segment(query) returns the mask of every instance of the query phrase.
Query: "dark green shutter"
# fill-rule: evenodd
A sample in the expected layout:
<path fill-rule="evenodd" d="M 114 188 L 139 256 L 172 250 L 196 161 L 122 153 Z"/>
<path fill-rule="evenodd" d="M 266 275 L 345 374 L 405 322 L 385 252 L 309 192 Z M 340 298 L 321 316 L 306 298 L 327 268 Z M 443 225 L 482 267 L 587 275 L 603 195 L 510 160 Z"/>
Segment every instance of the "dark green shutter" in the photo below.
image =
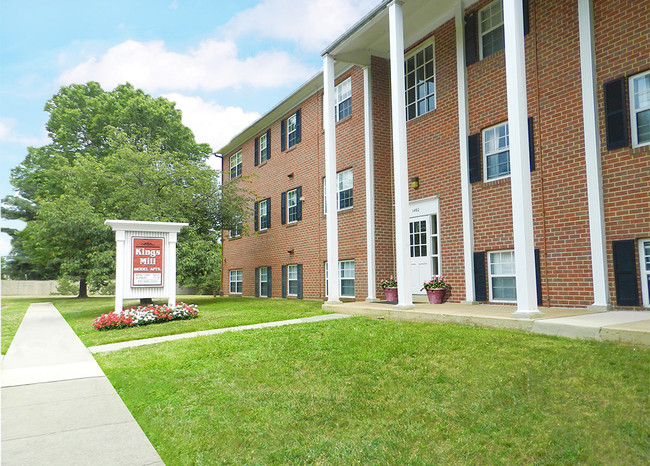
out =
<path fill-rule="evenodd" d="M 297 271 L 298 287 L 297 298 L 299 299 L 303 299 L 303 269 L 302 264 L 297 264 Z"/>
<path fill-rule="evenodd" d="M 256 202 L 254 204 L 254 231 L 258 231 L 259 227 L 258 222 L 259 204 L 260 203 Z"/>
<path fill-rule="evenodd" d="M 529 0 L 523 0 L 523 16 L 524 24 L 523 22 L 524 35 L 528 34 L 530 29 L 530 25 Z"/>
<path fill-rule="evenodd" d="M 284 224 L 286 223 L 286 192 L 282 192 L 281 195 L 281 223 Z"/>
<path fill-rule="evenodd" d="M 287 266 L 283 264 L 282 269 L 282 298 L 286 298 L 287 296 Z"/>
<path fill-rule="evenodd" d="M 296 112 L 296 143 L 302 142 L 301 141 L 301 111 L 299 108 Z"/>
<path fill-rule="evenodd" d="M 254 165 L 257 166 L 259 165 L 259 138 L 256 138 L 255 141 L 254 161 Z"/>
<path fill-rule="evenodd" d="M 271 157 L 271 131 L 270 129 L 266 131 L 267 147 L 267 159 L 268 161 Z"/>
<path fill-rule="evenodd" d="M 468 66 L 478 61 L 478 30 L 477 13 L 473 12 L 465 15 L 465 43 L 466 65 Z"/>
<path fill-rule="evenodd" d="M 485 262 L 485 252 L 473 252 L 474 270 L 474 274 L 475 300 L 480 302 L 481 301 L 488 301 L 487 292 L 487 284 Z"/>
<path fill-rule="evenodd" d="M 480 139 L 480 134 L 478 133 L 468 137 L 468 156 L 469 178 L 470 183 L 481 181 L 481 162 Z"/>
<path fill-rule="evenodd" d="M 259 297 L 260 284 L 259 279 L 259 268 L 255 268 L 255 297 Z"/>
<path fill-rule="evenodd" d="M 541 273 L 540 254 L 540 250 L 535 248 L 534 253 L 535 266 L 536 278 L 537 300 L 537 305 L 542 305 L 542 290 Z"/>
<path fill-rule="evenodd" d="M 266 199 L 267 207 L 267 228 L 270 228 L 271 226 L 271 199 L 270 197 Z"/>
<path fill-rule="evenodd" d="M 285 151 L 286 149 L 286 120 L 282 120 L 281 123 L 281 151 Z"/>
<path fill-rule="evenodd" d="M 297 219 L 298 221 L 302 220 L 302 203 L 301 199 L 302 195 L 302 190 L 301 186 L 297 188 Z"/>
<path fill-rule="evenodd" d="M 534 148 L 533 117 L 528 117 L 528 125 L 529 147 L 529 152 L 530 168 L 530 172 L 535 171 L 535 165 Z"/>
<path fill-rule="evenodd" d="M 622 241 L 616 241 L 612 242 L 614 269 L 616 296 L 616 301 L 617 305 L 628 306 L 639 306 L 636 266 L 636 249 L 634 240 L 624 240 Z"/>
<path fill-rule="evenodd" d="M 611 150 L 627 146 L 628 142 L 627 113 L 625 93 L 625 78 L 622 77 L 604 84 L 604 96 L 605 110 L 607 150 Z"/>
<path fill-rule="evenodd" d="M 272 283 L 271 266 L 267 267 L 267 277 L 268 283 L 267 288 L 268 298 L 271 298 L 272 296 Z"/>

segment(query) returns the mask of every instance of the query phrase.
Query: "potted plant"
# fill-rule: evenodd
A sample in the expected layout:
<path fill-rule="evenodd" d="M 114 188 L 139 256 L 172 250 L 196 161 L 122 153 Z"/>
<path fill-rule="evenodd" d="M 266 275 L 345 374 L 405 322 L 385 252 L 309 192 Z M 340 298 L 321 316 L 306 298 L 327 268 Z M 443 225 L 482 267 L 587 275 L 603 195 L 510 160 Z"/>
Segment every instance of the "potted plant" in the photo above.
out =
<path fill-rule="evenodd" d="M 431 280 L 424 282 L 422 289 L 427 291 L 428 298 L 430 304 L 442 304 L 446 290 L 449 286 L 445 281 L 443 275 L 434 275 Z"/>
<path fill-rule="evenodd" d="M 389 279 L 383 280 L 380 282 L 380 286 L 383 290 L 385 294 L 387 302 L 398 302 L 398 296 L 397 281 L 392 274 Z"/>

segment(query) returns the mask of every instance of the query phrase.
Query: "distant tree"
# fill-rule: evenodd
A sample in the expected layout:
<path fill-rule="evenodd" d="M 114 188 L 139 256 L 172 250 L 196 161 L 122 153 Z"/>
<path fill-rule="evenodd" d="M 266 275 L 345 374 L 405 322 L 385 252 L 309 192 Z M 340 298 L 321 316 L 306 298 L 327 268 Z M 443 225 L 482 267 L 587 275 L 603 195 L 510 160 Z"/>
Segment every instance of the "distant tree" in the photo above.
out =
<path fill-rule="evenodd" d="M 107 219 L 187 222 L 191 225 L 179 234 L 179 278 L 195 285 L 214 273 L 220 262 L 214 255 L 219 253 L 219 234 L 222 228 L 230 228 L 240 217 L 245 216 L 250 197 L 242 182 L 230 183 L 225 187 L 220 186 L 218 172 L 207 166 L 205 160 L 211 151 L 209 145 L 196 143 L 191 131 L 181 123 L 181 114 L 172 103 L 162 98 L 154 99 L 128 84 L 117 87 L 114 91 L 104 92 L 97 83 L 64 87 L 45 105 L 50 117 L 47 127 L 52 143 L 39 148 L 29 148 L 26 160 L 12 171 L 12 183 L 19 194 L 3 198 L 3 206 L 8 218 L 20 219 L 28 223 L 22 231 L 13 232 L 12 246 L 15 252 L 8 260 L 15 268 L 22 264 L 78 279 L 80 284 L 79 296 L 86 296 L 88 281 L 104 281 L 113 273 L 115 244 L 112 230 L 103 223 Z"/>

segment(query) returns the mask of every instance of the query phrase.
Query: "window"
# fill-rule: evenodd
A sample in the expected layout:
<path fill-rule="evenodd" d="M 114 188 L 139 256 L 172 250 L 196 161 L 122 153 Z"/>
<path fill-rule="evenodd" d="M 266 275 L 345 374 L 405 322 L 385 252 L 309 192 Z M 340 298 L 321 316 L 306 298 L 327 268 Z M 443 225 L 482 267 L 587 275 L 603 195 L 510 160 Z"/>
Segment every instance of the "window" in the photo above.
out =
<path fill-rule="evenodd" d="M 489 271 L 490 293 L 490 301 L 516 301 L 516 279 L 515 272 L 514 251 L 509 251 L 498 251 L 489 253 Z"/>
<path fill-rule="evenodd" d="M 259 293 L 260 297 L 269 297 L 269 267 L 259 267 Z"/>
<path fill-rule="evenodd" d="M 297 129 L 297 115 L 295 114 L 288 118 L 287 123 L 287 145 L 289 148 L 293 146 L 298 142 L 297 139 L 298 130 Z"/>
<path fill-rule="evenodd" d="M 267 230 L 270 226 L 270 199 L 266 199 L 258 202 L 257 216 L 259 229 L 260 231 Z"/>
<path fill-rule="evenodd" d="M 259 150 L 260 164 L 266 162 L 270 157 L 269 137 L 268 132 L 259 137 Z"/>
<path fill-rule="evenodd" d="M 486 57 L 504 48 L 504 30 L 503 9 L 502 0 L 498 0 L 481 9 L 479 13 L 480 43 L 480 47 L 481 59 Z"/>
<path fill-rule="evenodd" d="M 288 295 L 291 296 L 297 296 L 298 294 L 299 283 L 298 278 L 298 265 L 288 265 L 287 268 L 287 273 Z"/>
<path fill-rule="evenodd" d="M 508 122 L 483 130 L 483 148 L 486 181 L 501 178 L 510 175 L 509 144 Z"/>
<path fill-rule="evenodd" d="M 242 172 L 242 151 L 237 152 L 237 153 L 230 157 L 230 178 L 231 180 L 241 176 Z"/>
<path fill-rule="evenodd" d="M 632 138 L 632 147 L 638 147 L 650 144 L 650 71 L 638 75 L 630 78 L 630 104 L 631 116 Z"/>
<path fill-rule="evenodd" d="M 238 270 L 230 270 L 230 294 L 242 294 L 242 270 L 240 269 Z"/>
<path fill-rule="evenodd" d="M 298 191 L 299 190 L 295 189 L 287 192 L 287 219 L 288 223 L 295 223 L 298 219 Z"/>
<path fill-rule="evenodd" d="M 405 61 L 405 93 L 407 121 L 434 110 L 436 105 L 435 94 L 434 44 L 430 43 L 409 55 Z"/>
<path fill-rule="evenodd" d="M 645 307 L 650 307 L 650 239 L 645 239 L 640 241 L 639 242 L 639 246 L 641 277 L 641 282 L 643 305 Z"/>
<path fill-rule="evenodd" d="M 339 211 L 352 208 L 353 206 L 353 175 L 352 168 L 341 172 L 337 173 L 337 207 Z M 325 213 L 327 213 L 327 190 L 326 178 L 324 178 L 324 193 Z"/>
<path fill-rule="evenodd" d="M 242 236 L 243 230 L 243 226 L 241 222 L 240 222 L 235 225 L 233 229 L 230 230 L 230 235 L 229 233 L 230 238 L 234 238 Z"/>
<path fill-rule="evenodd" d="M 351 77 L 336 86 L 335 91 L 335 118 L 337 122 L 351 115 Z"/>
<path fill-rule="evenodd" d="M 339 261 L 339 293 L 340 297 L 351 298 L 355 297 L 355 260 L 346 260 L 344 261 Z M 326 261 L 325 263 L 325 288 L 326 296 L 329 296 L 328 269 Z"/>

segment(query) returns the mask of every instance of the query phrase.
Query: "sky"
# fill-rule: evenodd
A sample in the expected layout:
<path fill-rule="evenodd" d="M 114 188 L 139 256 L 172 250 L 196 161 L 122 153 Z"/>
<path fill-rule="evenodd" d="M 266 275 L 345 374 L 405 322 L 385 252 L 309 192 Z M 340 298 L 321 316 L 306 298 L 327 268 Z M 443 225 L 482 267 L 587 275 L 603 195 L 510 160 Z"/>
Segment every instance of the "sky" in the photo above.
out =
<path fill-rule="evenodd" d="M 12 193 L 10 171 L 24 160 L 29 146 L 39 147 L 50 142 L 45 127 L 49 115 L 43 110 L 45 104 L 62 86 L 98 81 L 106 92 L 122 83 L 129 82 L 154 97 L 162 96 L 176 103 L 183 115 L 183 123 L 191 129 L 199 143 L 207 143 L 216 151 L 321 70 L 322 62 L 320 52 L 378 4 L 379 0 L 12 0 L 0 0 L 0 199 Z M 10 252 L 9 236 L 0 233 L 0 256 Z M 2 227 L 20 228 L 20 222 L 1 220 Z"/>

